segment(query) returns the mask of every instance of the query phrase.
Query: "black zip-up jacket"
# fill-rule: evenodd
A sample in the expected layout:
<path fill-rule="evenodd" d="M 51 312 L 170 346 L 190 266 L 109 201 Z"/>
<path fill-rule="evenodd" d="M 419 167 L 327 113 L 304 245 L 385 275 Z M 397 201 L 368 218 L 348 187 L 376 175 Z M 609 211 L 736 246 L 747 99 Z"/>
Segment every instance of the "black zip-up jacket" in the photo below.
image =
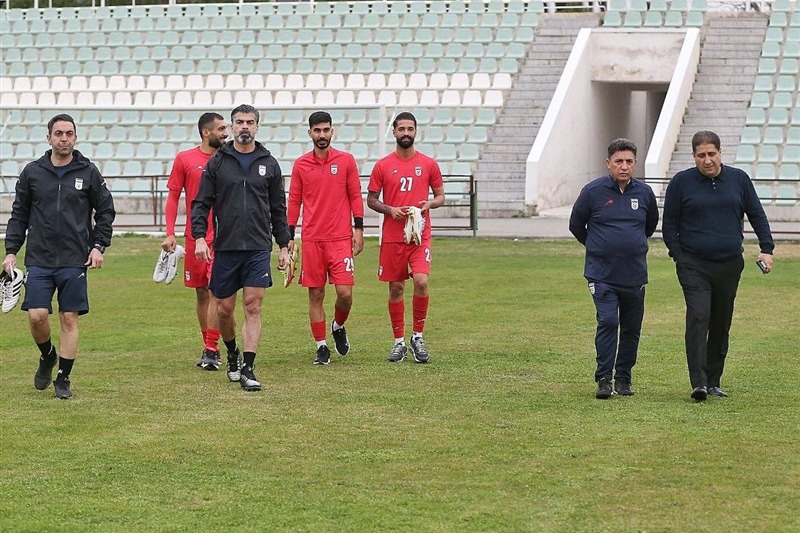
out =
<path fill-rule="evenodd" d="M 56 267 L 84 267 L 93 246 L 97 244 L 106 247 L 111 245 L 112 225 L 116 215 L 112 196 L 97 167 L 77 150 L 73 151 L 73 160 L 63 177 L 59 178 L 50 158 L 52 150 L 48 150 L 41 158 L 26 165 L 16 183 L 16 194 L 7 228 L 5 245 L 7 254 L 17 254 L 27 238 L 25 266 Z M 94 213 L 94 227 L 91 221 Z"/>
<path fill-rule="evenodd" d="M 215 232 L 214 251 L 248 251 L 271 250 L 273 237 L 281 248 L 287 247 L 290 239 L 286 211 L 286 197 L 280 165 L 263 145 L 255 141 L 255 156 L 246 175 L 234 153 L 233 141 L 229 141 L 219 149 L 206 165 L 201 178 L 199 190 L 191 209 L 192 234 L 195 239 L 205 238 L 209 212 L 213 206 Z"/>

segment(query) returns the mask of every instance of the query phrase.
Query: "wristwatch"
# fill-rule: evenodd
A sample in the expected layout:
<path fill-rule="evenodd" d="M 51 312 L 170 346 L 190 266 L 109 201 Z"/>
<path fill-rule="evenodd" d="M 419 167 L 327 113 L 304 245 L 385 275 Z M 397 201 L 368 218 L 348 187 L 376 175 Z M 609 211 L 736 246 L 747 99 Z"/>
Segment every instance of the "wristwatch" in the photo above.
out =
<path fill-rule="evenodd" d="M 106 247 L 100 244 L 95 244 L 93 248 L 97 250 L 102 254 L 104 254 Z"/>

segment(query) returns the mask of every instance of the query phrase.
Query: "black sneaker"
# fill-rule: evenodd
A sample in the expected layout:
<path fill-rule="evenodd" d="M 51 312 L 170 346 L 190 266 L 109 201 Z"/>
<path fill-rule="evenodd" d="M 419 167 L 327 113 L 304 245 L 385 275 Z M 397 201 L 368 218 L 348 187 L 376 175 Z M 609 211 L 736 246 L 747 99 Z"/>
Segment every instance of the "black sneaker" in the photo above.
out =
<path fill-rule="evenodd" d="M 220 364 L 220 357 L 219 352 L 213 350 L 205 349 L 203 352 L 202 357 L 198 363 L 197 366 L 204 370 L 209 371 L 215 371 L 219 370 Z"/>
<path fill-rule="evenodd" d="M 241 375 L 240 369 L 241 365 L 241 351 L 237 348 L 235 352 L 228 351 L 227 360 L 227 376 L 230 382 L 239 382 Z"/>
<path fill-rule="evenodd" d="M 48 388 L 51 382 L 53 369 L 58 359 L 57 353 L 53 349 L 49 356 L 41 356 L 39 360 L 39 365 L 34 377 L 34 385 L 37 390 L 44 390 Z"/>
<path fill-rule="evenodd" d="M 333 322 L 331 322 L 331 332 L 334 342 L 336 351 L 339 355 L 344 356 L 349 353 L 350 345 L 346 330 L 343 326 L 338 330 L 333 330 Z"/>
<path fill-rule="evenodd" d="M 255 376 L 252 368 L 247 366 L 242 366 L 240 373 L 240 384 L 243 390 L 250 392 L 257 391 L 261 391 L 261 385 Z"/>
<path fill-rule="evenodd" d="M 429 363 L 429 353 L 425 344 L 424 339 L 420 336 L 416 337 L 412 337 L 410 343 L 411 347 L 411 351 L 413 355 L 414 361 L 417 363 Z"/>
<path fill-rule="evenodd" d="M 317 350 L 316 357 L 313 363 L 315 365 L 328 365 L 330 362 L 330 358 L 331 354 L 329 349 L 327 345 L 321 345 Z"/>
<path fill-rule="evenodd" d="M 691 393 L 691 398 L 698 402 L 705 401 L 707 397 L 708 393 L 706 386 L 698 386 L 693 389 Z"/>
<path fill-rule="evenodd" d="M 617 394 L 621 396 L 630 396 L 635 395 L 631 388 L 631 383 L 627 380 L 617 378 L 614 383 L 614 389 Z"/>
<path fill-rule="evenodd" d="M 598 388 L 596 394 L 596 399 L 609 399 L 613 394 L 611 382 L 611 378 L 606 376 L 599 379 L 598 382 Z"/>
<path fill-rule="evenodd" d="M 719 397 L 723 398 L 728 397 L 728 394 L 723 390 L 719 387 L 718 386 L 714 387 L 709 387 L 707 393 L 711 396 Z"/>
<path fill-rule="evenodd" d="M 53 383 L 55 391 L 55 397 L 58 399 L 62 399 L 67 400 L 72 397 L 72 393 L 70 389 L 70 382 L 69 377 L 64 377 L 58 376 L 56 380 L 53 380 Z"/>
<path fill-rule="evenodd" d="M 403 343 L 396 343 L 393 347 L 389 356 L 387 360 L 390 362 L 401 362 L 406 359 L 407 351 L 407 346 Z"/>

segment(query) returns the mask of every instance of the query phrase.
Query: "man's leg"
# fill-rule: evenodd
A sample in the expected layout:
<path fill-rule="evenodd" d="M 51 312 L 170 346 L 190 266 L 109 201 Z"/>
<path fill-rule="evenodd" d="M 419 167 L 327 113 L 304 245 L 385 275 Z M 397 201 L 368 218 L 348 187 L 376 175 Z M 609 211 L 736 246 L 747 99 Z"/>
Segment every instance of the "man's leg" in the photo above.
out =
<path fill-rule="evenodd" d="M 731 261 L 719 264 L 717 273 L 713 278 L 713 288 L 711 302 L 711 310 L 707 345 L 708 387 L 719 387 L 729 346 L 729 333 L 732 321 L 737 290 L 744 264 L 743 258 L 739 257 Z"/>
<path fill-rule="evenodd" d="M 388 358 L 389 362 L 401 362 L 405 360 L 407 353 L 407 349 L 404 338 L 405 332 L 405 325 L 404 318 L 405 314 L 404 295 L 405 282 L 393 281 L 389 283 L 389 295 L 388 308 L 391 326 L 394 339 L 394 345 Z"/>
<path fill-rule="evenodd" d="M 45 308 L 33 308 L 28 310 L 30 331 L 34 341 L 40 349 L 39 365 L 34 377 L 34 385 L 37 390 L 45 390 L 50 386 L 52 379 L 52 371 L 58 359 L 57 352 L 51 341 L 51 329 L 49 321 L 49 310 Z"/>
<path fill-rule="evenodd" d="M 244 319 L 243 332 L 243 345 L 245 353 L 250 352 L 255 353 L 258 347 L 261 333 L 261 324 L 260 315 L 262 302 L 265 289 L 262 287 L 244 287 L 243 292 Z M 246 357 L 245 358 L 245 364 L 249 364 Z"/>
<path fill-rule="evenodd" d="M 327 345 L 327 328 L 324 308 L 325 286 L 319 287 L 309 287 L 309 317 L 310 327 L 316 346 L 316 356 L 313 362 L 316 365 L 327 365 L 330 361 L 330 350 Z"/>
<path fill-rule="evenodd" d="M 596 317 L 597 325 L 595 338 L 596 362 L 595 381 L 599 382 L 604 377 L 611 381 L 617 350 L 619 323 L 619 301 L 617 291 L 607 284 L 599 282 L 590 282 L 590 287 L 593 286 L 592 298 L 596 308 Z"/>
<path fill-rule="evenodd" d="M 236 333 L 235 311 L 237 296 L 236 292 L 233 295 L 222 299 L 217 299 L 217 313 L 221 335 L 223 340 L 227 345 L 230 341 L 235 341 Z"/>
<path fill-rule="evenodd" d="M 711 276 L 707 270 L 704 261 L 694 258 L 683 257 L 676 267 L 678 278 L 683 290 L 686 306 L 685 347 L 691 387 L 707 387 L 707 340 L 711 309 L 712 290 L 711 285 Z"/>
<path fill-rule="evenodd" d="M 632 368 L 636 364 L 641 330 L 644 314 L 645 288 L 641 287 L 626 287 L 618 289 L 619 301 L 619 344 L 615 367 L 615 381 L 620 382 L 630 383 Z"/>
<path fill-rule="evenodd" d="M 353 298 L 353 286 L 337 284 L 335 288 L 337 296 L 334 306 L 334 319 L 331 324 L 331 330 L 336 350 L 342 356 L 349 354 L 350 345 L 346 330 L 344 326 L 348 318 L 352 308 Z"/>

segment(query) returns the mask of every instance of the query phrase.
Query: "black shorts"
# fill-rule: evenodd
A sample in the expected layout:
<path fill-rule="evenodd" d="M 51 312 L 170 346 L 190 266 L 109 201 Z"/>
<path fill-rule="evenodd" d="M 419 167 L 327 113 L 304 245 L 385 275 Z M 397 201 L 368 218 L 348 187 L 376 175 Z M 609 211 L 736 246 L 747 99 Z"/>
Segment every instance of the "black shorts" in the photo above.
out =
<path fill-rule="evenodd" d="M 244 287 L 260 287 L 267 288 L 273 286 L 270 263 L 270 251 L 215 251 L 209 288 L 212 294 L 218 299 L 224 299 L 233 295 L 240 289 Z"/>
<path fill-rule="evenodd" d="M 46 309 L 52 314 L 52 299 L 54 294 L 58 291 L 58 312 L 77 312 L 80 316 L 89 312 L 87 281 L 87 267 L 65 267 L 53 268 L 32 266 L 27 269 L 25 280 L 25 297 L 21 309 L 25 311 L 32 309 Z"/>

